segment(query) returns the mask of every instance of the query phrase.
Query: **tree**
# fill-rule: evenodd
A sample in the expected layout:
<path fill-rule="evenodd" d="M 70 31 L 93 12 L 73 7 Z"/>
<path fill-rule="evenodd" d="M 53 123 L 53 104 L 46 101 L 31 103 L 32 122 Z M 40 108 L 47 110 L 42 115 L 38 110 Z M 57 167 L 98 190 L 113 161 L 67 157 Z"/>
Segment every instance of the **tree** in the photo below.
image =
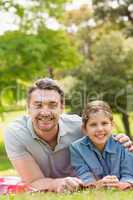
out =
<path fill-rule="evenodd" d="M 0 81 L 0 97 L 5 101 L 9 101 L 13 102 L 13 99 L 17 100 L 17 94 L 16 89 L 18 86 L 18 82 L 30 83 L 32 81 L 37 78 L 45 76 L 49 76 L 49 68 L 52 69 L 52 75 L 56 74 L 59 70 L 60 72 L 66 70 L 73 68 L 73 66 L 77 66 L 80 61 L 80 55 L 76 51 L 76 47 L 72 46 L 70 40 L 65 32 L 61 30 L 55 31 L 47 29 L 41 27 L 37 35 L 29 35 L 22 33 L 18 31 L 14 32 L 9 32 L 5 34 L 0 37 L 0 72 L 1 76 Z M 2 91 L 6 91 L 7 97 L 4 95 L 6 94 Z M 24 98 L 23 94 L 21 98 Z M 26 91 L 26 86 L 25 89 Z"/>
<path fill-rule="evenodd" d="M 133 36 L 133 27 L 132 29 L 133 21 L 133 4 L 132 0 L 126 0 L 122 1 L 116 0 L 94 0 L 92 1 L 94 13 L 94 17 L 97 24 L 100 25 L 107 23 L 109 21 L 113 24 L 117 25 L 117 28 L 120 29 L 124 30 L 125 34 L 128 36 Z"/>
<path fill-rule="evenodd" d="M 129 22 L 133 23 L 133 18 L 132 14 L 133 14 L 132 0 L 118 1 L 120 0 L 93 0 L 92 2 L 95 14 L 97 21 L 99 19 L 105 20 L 109 19 L 115 22 L 116 22 L 124 21 L 124 17 L 127 17 L 128 21 L 131 21 Z M 116 20 L 117 18 L 117 21 Z"/>
<path fill-rule="evenodd" d="M 103 99 L 108 102 L 112 107 L 113 111 L 116 112 L 121 113 L 125 129 L 127 134 L 131 137 L 128 119 L 129 112 L 133 111 L 132 102 L 129 98 L 132 92 L 131 87 L 133 83 L 133 68 L 132 64 L 133 58 L 133 46 L 129 45 L 129 39 L 124 38 L 121 33 L 117 32 L 113 32 L 108 35 L 104 35 L 101 39 L 94 44 L 92 50 L 93 60 L 88 60 L 80 72 L 78 78 L 78 82 L 73 89 L 72 102 L 72 108 L 74 112 L 82 113 L 81 112 L 87 101 L 95 99 Z M 76 101 L 77 99 L 76 94 L 79 95 L 83 99 L 79 102 L 74 101 L 74 97 Z M 130 37 L 130 41 L 133 45 L 133 41 Z"/>
<path fill-rule="evenodd" d="M 12 0 L 8 1 L 2 0 L 0 2 L 0 8 L 2 11 L 13 12 L 20 20 L 18 31 L 10 32 L 5 33 L 3 36 L 0 36 L 0 72 L 1 76 L 0 83 L 0 87 L 1 107 L 3 102 L 12 102 L 9 104 L 14 105 L 14 100 L 16 101 L 18 95 L 15 89 L 24 85 L 24 90 L 26 90 L 28 84 L 35 79 L 44 76 L 49 76 L 58 78 L 63 76 L 66 72 L 70 72 L 70 68 L 71 69 L 78 66 L 81 60 L 81 56 L 77 51 L 77 47 L 75 43 L 62 28 L 55 31 L 49 29 L 46 25 L 46 20 L 51 17 L 61 24 L 63 20 L 64 10 L 64 3 L 70 0 L 57 0 L 53 2 L 52 0 L 30 0 L 25 4 L 21 4 L 21 2 Z M 20 97 L 24 98 L 25 93 Z"/>
<path fill-rule="evenodd" d="M 2 0 L 0 2 L 0 10 L 3 11 L 8 12 L 12 12 L 19 20 L 18 27 L 19 25 L 19 30 L 30 33 L 37 32 L 39 26 L 42 25 L 44 26 L 46 22 L 47 18 L 47 17 L 51 17 L 57 20 L 60 22 L 62 21 L 62 17 L 64 14 L 64 5 L 65 3 L 71 1 L 69 0 L 58 0 L 54 1 L 50 0 L 27 0 L 26 4 L 21 1 L 7 0 L 8 1 Z M 16 21 L 13 22 L 16 23 Z"/>

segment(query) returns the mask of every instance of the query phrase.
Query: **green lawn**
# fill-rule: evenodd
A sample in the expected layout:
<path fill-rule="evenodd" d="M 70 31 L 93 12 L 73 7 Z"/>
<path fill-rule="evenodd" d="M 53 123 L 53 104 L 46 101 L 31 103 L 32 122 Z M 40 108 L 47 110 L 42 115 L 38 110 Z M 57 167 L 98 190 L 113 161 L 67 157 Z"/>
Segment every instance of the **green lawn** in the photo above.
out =
<path fill-rule="evenodd" d="M 45 193 L 41 193 L 23 194 L 15 195 L 13 194 L 8 196 L 6 195 L 1 196 L 0 199 L 1 200 L 132 200 L 133 198 L 133 191 L 129 191 L 122 192 L 115 190 L 85 190 L 87 191 L 76 192 L 71 194 L 67 193 L 63 194 Z"/>
<path fill-rule="evenodd" d="M 0 145 L 0 176 L 3 175 L 16 175 L 17 174 L 15 170 L 13 168 L 8 158 L 7 157 L 4 146 L 3 142 L 1 140 Z"/>
<path fill-rule="evenodd" d="M 17 112 L 5 113 L 4 116 L 4 120 L 3 122 L 1 116 L 0 119 L 0 176 L 3 175 L 15 175 L 17 174 L 15 170 L 13 168 L 8 158 L 7 157 L 5 150 L 5 148 L 3 142 L 3 137 L 4 129 L 9 122 L 13 120 L 17 117 L 23 114 L 25 112 L 23 111 L 19 112 L 21 111 Z"/>

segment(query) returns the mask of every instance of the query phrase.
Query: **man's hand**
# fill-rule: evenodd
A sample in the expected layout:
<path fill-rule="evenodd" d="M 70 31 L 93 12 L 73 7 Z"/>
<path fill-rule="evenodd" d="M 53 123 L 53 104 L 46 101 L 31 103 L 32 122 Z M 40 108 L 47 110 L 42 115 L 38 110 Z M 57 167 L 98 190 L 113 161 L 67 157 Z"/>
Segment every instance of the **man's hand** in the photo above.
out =
<path fill-rule="evenodd" d="M 132 188 L 132 184 L 127 182 L 119 182 L 117 188 L 120 190 L 124 190 Z"/>
<path fill-rule="evenodd" d="M 129 150 L 129 151 L 133 152 L 133 143 L 130 139 L 126 134 L 117 134 L 119 135 L 115 135 L 114 139 L 117 141 L 118 141 L 123 144 L 123 146 Z"/>
<path fill-rule="evenodd" d="M 83 182 L 78 178 L 72 177 L 67 177 L 65 178 L 61 178 L 53 179 L 53 181 L 51 183 L 51 189 L 48 191 L 54 192 L 58 192 L 56 193 L 69 191 L 72 192 L 77 191 L 79 188 L 83 186 Z"/>
<path fill-rule="evenodd" d="M 119 180 L 118 179 L 116 176 L 112 176 L 108 175 L 109 176 L 105 176 L 105 177 L 101 179 L 96 182 L 96 188 L 99 188 L 97 189 L 105 187 L 105 188 L 108 187 L 106 188 L 116 187 L 114 188 L 118 187 Z"/>

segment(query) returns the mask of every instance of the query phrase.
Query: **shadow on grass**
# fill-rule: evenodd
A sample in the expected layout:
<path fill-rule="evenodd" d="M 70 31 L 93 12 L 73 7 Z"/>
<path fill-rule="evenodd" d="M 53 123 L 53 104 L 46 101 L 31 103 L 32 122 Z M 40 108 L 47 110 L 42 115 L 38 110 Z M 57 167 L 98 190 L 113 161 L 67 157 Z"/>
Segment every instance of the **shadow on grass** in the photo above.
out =
<path fill-rule="evenodd" d="M 0 156 L 0 171 L 4 171 L 7 170 L 12 169 L 12 166 L 9 160 L 6 156 Z"/>

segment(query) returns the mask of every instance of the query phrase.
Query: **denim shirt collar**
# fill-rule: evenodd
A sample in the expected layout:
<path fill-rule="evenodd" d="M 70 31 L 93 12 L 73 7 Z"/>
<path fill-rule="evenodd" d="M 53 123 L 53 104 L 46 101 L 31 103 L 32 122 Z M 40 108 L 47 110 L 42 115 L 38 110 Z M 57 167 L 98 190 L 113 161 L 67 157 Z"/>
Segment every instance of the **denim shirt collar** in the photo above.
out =
<path fill-rule="evenodd" d="M 108 139 L 108 140 L 105 147 L 104 152 L 107 152 L 113 154 L 117 153 L 117 149 L 116 145 L 113 145 L 117 142 L 115 141 L 114 140 L 112 136 Z M 95 146 L 89 138 L 90 137 L 86 136 L 82 139 L 82 144 L 90 147 L 90 149 L 97 151 L 96 147 Z"/>

